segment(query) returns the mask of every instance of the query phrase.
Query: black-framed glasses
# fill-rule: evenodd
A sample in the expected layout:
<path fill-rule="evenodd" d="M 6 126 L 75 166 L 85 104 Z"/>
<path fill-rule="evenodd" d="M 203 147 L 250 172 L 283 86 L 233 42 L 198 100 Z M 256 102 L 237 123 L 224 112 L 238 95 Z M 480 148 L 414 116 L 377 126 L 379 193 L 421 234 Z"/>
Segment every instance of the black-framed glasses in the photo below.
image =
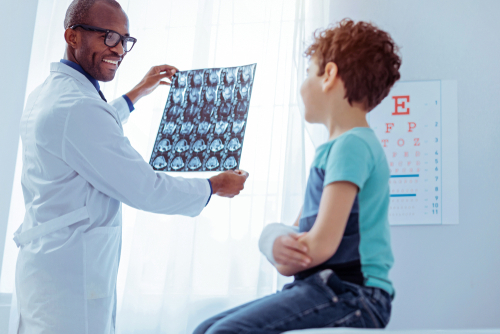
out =
<path fill-rule="evenodd" d="M 80 27 L 85 30 L 98 32 L 105 33 L 104 44 L 109 47 L 115 47 L 118 43 L 122 42 L 122 45 L 125 52 L 129 52 L 133 47 L 137 41 L 137 39 L 129 36 L 123 36 L 117 32 L 112 30 L 106 29 L 101 28 L 83 24 L 77 24 L 70 27 L 72 29 Z"/>

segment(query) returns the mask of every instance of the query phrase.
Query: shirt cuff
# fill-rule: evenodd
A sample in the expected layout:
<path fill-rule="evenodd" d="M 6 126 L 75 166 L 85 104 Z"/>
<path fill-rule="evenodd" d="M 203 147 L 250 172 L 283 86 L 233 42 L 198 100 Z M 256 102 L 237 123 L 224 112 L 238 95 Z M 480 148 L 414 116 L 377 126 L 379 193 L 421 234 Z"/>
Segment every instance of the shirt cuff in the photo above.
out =
<path fill-rule="evenodd" d="M 131 113 L 135 108 L 132 102 L 128 96 L 127 95 L 123 95 L 123 97 L 127 103 L 130 111 Z"/>
<path fill-rule="evenodd" d="M 213 190 L 211 182 L 208 178 L 207 180 L 210 186 L 210 195 L 205 206 L 207 206 L 210 201 L 211 197 L 213 193 Z"/>

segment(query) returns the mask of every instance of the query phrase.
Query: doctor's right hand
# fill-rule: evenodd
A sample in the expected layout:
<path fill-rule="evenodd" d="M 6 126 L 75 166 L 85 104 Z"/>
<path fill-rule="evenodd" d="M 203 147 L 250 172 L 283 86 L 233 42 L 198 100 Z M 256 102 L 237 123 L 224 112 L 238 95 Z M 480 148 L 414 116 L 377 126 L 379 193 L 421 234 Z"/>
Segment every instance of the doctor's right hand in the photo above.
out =
<path fill-rule="evenodd" d="M 240 191 L 244 189 L 244 184 L 249 175 L 247 172 L 240 170 L 231 171 L 227 171 L 210 178 L 210 181 L 212 185 L 212 190 L 213 194 L 224 197 L 232 198 L 240 193 Z"/>
<path fill-rule="evenodd" d="M 277 237 L 274 242 L 272 251 L 275 262 L 281 265 L 290 265 L 295 266 L 306 267 L 310 264 L 312 260 L 307 254 L 308 248 L 302 244 L 297 240 L 307 232 L 304 232 L 299 234 L 291 233 Z"/>

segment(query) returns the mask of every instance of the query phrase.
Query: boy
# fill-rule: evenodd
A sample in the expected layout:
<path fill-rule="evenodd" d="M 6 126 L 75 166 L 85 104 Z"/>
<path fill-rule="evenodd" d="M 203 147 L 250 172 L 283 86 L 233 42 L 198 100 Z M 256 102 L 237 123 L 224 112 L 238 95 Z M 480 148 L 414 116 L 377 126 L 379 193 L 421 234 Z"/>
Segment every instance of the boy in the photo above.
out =
<path fill-rule="evenodd" d="M 294 225 L 302 234 L 288 234 L 288 229 L 281 224 L 270 224 L 264 230 L 259 243 L 262 251 L 282 275 L 295 275 L 295 281 L 285 286 L 282 291 L 217 315 L 198 326 L 194 333 L 280 333 L 288 330 L 327 327 L 384 328 L 389 320 L 394 290 L 387 274 L 393 263 L 388 222 L 389 190 L 389 170 L 383 149 L 366 121 L 366 114 L 379 104 L 388 94 L 392 86 L 400 77 L 399 71 L 401 60 L 397 53 L 397 47 L 389 35 L 369 23 L 352 21 L 345 19 L 333 28 L 316 33 L 314 42 L 306 51 L 310 64 L 301 91 L 305 107 L 305 120 L 312 123 L 322 123 L 328 128 L 330 137 L 328 142 L 318 147 L 309 177 L 302 211 Z"/>

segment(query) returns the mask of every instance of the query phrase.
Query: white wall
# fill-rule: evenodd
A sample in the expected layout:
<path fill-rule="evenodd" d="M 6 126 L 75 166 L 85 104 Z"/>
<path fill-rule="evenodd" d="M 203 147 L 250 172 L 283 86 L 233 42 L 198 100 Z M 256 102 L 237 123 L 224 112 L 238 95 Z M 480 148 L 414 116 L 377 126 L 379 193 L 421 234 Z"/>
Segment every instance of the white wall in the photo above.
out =
<path fill-rule="evenodd" d="M 391 275 L 397 290 L 390 327 L 394 329 L 419 328 L 500 328 L 500 204 L 499 151 L 497 146 L 500 141 L 500 105 L 498 101 L 500 90 L 500 0 L 331 0 L 330 21 L 335 22 L 345 17 L 357 20 L 371 21 L 390 33 L 401 48 L 403 61 L 401 80 L 452 79 L 458 81 L 459 157 L 459 226 L 395 226 L 391 229 L 396 263 Z"/>
<path fill-rule="evenodd" d="M 2 107 L 0 115 L 0 155 L 1 159 L 0 168 L 0 269 L 1 271 L 10 203 L 19 137 L 19 122 L 24 104 L 25 94 L 31 51 L 36 13 L 38 0 L 25 0 L 21 1 L 11 0 L 2 0 L 0 4 L 0 38 L 2 51 L 0 55 L 0 99 Z M 8 309 L 10 302 L 10 296 L 0 294 L 0 333 L 6 332 Z"/>

